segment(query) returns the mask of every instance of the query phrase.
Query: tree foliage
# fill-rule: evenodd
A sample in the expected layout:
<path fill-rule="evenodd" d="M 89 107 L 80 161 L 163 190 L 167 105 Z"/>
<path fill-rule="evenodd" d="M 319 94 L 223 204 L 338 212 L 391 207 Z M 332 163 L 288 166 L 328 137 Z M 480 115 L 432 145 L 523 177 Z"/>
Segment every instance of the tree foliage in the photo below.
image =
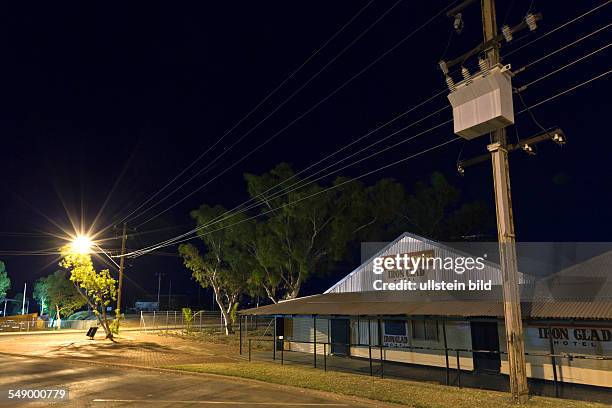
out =
<path fill-rule="evenodd" d="M 108 268 L 96 272 L 90 254 L 73 253 L 69 247 L 62 248 L 62 259 L 59 265 L 70 271 L 70 278 L 78 292 L 86 301 L 98 319 L 99 322 L 105 331 L 107 338 L 113 339 L 112 327 L 109 322 L 106 311 L 107 306 L 114 300 L 116 300 L 117 292 L 116 281 L 110 274 Z"/>
<path fill-rule="evenodd" d="M 351 244 L 362 239 L 381 238 L 382 233 L 400 228 L 397 222 L 399 208 L 404 198 L 403 187 L 392 179 L 383 179 L 373 186 L 367 187 L 361 182 L 337 177 L 332 190 L 315 183 L 306 184 L 296 176 L 288 164 L 281 163 L 269 172 L 262 175 L 245 174 L 247 189 L 253 200 L 261 204 L 262 219 L 255 227 L 255 233 L 243 238 L 257 264 L 253 272 L 253 280 L 263 288 L 267 297 L 274 302 L 280 299 L 290 299 L 298 296 L 303 283 L 312 276 L 325 274 L 333 262 L 341 260 L 346 256 Z M 289 187 L 284 191 L 274 187 L 279 184 L 283 187 Z M 303 185 L 299 189 L 290 187 L 295 183 Z"/>
<path fill-rule="evenodd" d="M 58 270 L 51 274 L 37 280 L 34 286 L 34 297 L 41 305 L 41 312 L 46 307 L 50 315 L 54 313 L 58 322 L 58 327 L 61 327 L 61 317 L 65 317 L 70 315 L 87 304 L 86 300 L 79 292 L 73 283 L 65 270 Z"/>
<path fill-rule="evenodd" d="M 223 315 L 225 326 L 226 334 L 233 333 L 232 321 L 230 317 L 231 311 L 239 300 L 240 295 L 248 291 L 248 286 L 250 279 L 250 273 L 253 262 L 248 253 L 240 247 L 241 235 L 249 233 L 253 225 L 246 222 L 246 217 L 238 215 L 230 220 L 221 221 L 210 226 L 199 230 L 198 234 L 205 247 L 204 255 L 196 246 L 189 244 L 183 244 L 179 246 L 179 253 L 183 260 L 184 265 L 192 272 L 192 276 L 203 288 L 212 287 L 215 296 L 215 300 Z M 211 207 L 205 204 L 190 214 L 201 228 L 219 217 L 227 211 L 221 206 Z M 236 223 L 230 227 L 229 223 Z"/>
<path fill-rule="evenodd" d="M 441 173 L 433 173 L 427 182 L 419 182 L 409 194 L 397 180 L 385 178 L 369 186 L 358 180 L 337 177 L 329 187 L 300 178 L 287 163 L 281 163 L 268 172 L 259 175 L 245 174 L 247 191 L 252 200 L 248 208 L 230 212 L 219 206 L 213 207 L 204 205 L 191 213 L 206 250 L 202 255 L 195 245 L 183 244 L 179 250 L 185 264 L 192 272 L 193 277 L 204 287 L 212 287 L 225 319 L 242 294 L 265 296 L 273 302 L 298 297 L 303 284 L 313 276 L 322 277 L 337 263 L 356 251 L 358 242 L 390 240 L 406 230 L 434 240 L 462 239 L 468 236 L 479 236 L 490 228 L 492 218 L 486 206 L 478 202 L 462 203 L 459 189 L 451 185 Z"/>
<path fill-rule="evenodd" d="M 8 276 L 5 265 L 1 260 L 0 263 L 0 299 L 2 299 L 6 298 L 7 293 L 11 286 L 11 282 L 9 277 Z"/>
<path fill-rule="evenodd" d="M 406 229 L 433 240 L 459 240 L 469 237 L 479 237 L 491 229 L 494 219 L 484 203 L 476 202 L 461 203 L 461 194 L 459 189 L 449 184 L 443 174 L 436 172 L 430 176 L 429 183 L 419 182 L 415 185 L 414 193 L 408 197 L 403 213 L 404 217 L 407 221 Z"/>

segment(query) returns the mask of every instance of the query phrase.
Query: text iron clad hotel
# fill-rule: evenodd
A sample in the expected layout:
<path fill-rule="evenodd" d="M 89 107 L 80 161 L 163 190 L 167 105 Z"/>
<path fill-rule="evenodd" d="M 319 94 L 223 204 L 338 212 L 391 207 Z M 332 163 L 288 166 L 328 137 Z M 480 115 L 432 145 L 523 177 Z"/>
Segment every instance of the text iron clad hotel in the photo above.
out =
<path fill-rule="evenodd" d="M 488 383 L 507 383 L 507 377 L 499 377 L 508 373 L 500 271 L 498 266 L 481 258 L 460 273 L 456 272 L 458 264 L 465 266 L 466 253 L 406 232 L 322 294 L 300 298 L 247 310 L 241 312 L 241 350 L 249 338 L 249 356 L 251 339 L 244 323 L 257 316 L 274 317 L 274 357 L 280 359 L 281 355 L 302 356 L 307 361 L 322 365 L 333 359 L 345 362 L 373 375 L 391 375 L 402 372 L 419 376 L 427 370 L 440 373 L 439 378 L 449 384 L 470 385 L 470 379 L 479 378 L 472 385 L 486 387 Z M 525 273 L 520 273 L 521 305 L 525 338 L 527 373 L 531 381 L 553 384 L 557 395 L 562 384 L 578 384 L 600 387 L 612 387 L 612 279 L 612 252 L 606 252 L 541 278 Z M 418 256 L 442 260 L 433 267 L 414 269 L 411 275 L 392 268 L 380 273 L 380 267 L 388 259 L 406 258 L 406 253 L 414 259 Z M 454 263 L 454 268 L 446 269 L 442 262 Z M 424 373 L 423 379 L 433 379 Z"/>

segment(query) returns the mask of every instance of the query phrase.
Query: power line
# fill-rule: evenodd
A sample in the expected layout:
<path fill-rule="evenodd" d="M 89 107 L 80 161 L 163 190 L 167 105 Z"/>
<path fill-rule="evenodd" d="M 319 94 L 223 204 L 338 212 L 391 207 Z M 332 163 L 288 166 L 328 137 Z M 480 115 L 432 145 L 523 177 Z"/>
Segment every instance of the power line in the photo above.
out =
<path fill-rule="evenodd" d="M 445 107 L 424 117 L 420 120 L 408 125 L 368 146 L 348 156 L 343 158 L 295 183 L 286 187 L 266 198 L 266 200 L 272 200 L 282 195 L 295 190 L 294 186 L 301 183 L 305 183 L 304 186 L 343 169 L 349 166 L 343 167 L 307 183 L 306 180 L 334 166 L 339 164 L 373 146 L 384 141 L 402 131 L 448 107 Z M 382 125 L 369 132 L 333 153 L 316 162 L 305 169 L 280 182 L 274 186 L 257 195 L 261 197 L 277 187 L 295 178 L 300 174 L 342 151 L 382 128 L 394 122 L 401 117 L 444 93 L 444 89 L 401 114 Z M 260 205 L 258 202 L 239 210 L 236 214 L 235 210 L 251 202 L 256 201 L 257 197 L 254 197 L 239 205 L 214 218 L 211 222 L 214 222 L 228 214 L 236 215 L 247 211 Z M 556 53 L 602 30 L 607 27 L 603 27 L 572 42 L 526 65 L 523 69 L 536 63 L 551 55 Z M 532 82 L 533 83 L 537 82 L 552 74 L 570 66 L 591 55 L 589 55 L 573 62 L 557 70 L 543 76 Z M 356 164 L 364 159 L 351 163 L 350 165 Z M 527 87 L 521 87 L 522 91 Z"/>
<path fill-rule="evenodd" d="M 608 4 L 611 0 L 588 11 L 561 25 L 528 43 L 510 52 L 506 56 L 510 55 L 522 48 L 561 29 L 570 24 Z M 180 200 L 171 205 L 171 206 L 151 217 L 139 225 L 139 227 L 154 219 L 173 208 L 180 203 L 205 187 L 220 176 L 230 169 L 226 169 L 226 170 L 216 176 L 211 180 L 206 183 Z M 577 40 L 565 46 L 558 49 L 552 53 L 550 53 L 520 69 L 519 72 L 534 64 L 555 54 L 577 43 L 582 41 L 587 38 L 609 27 L 610 25 L 610 24 L 580 38 Z M 253 151 L 230 167 L 231 168 L 233 167 L 267 143 L 279 133 L 283 131 L 290 126 L 296 122 L 292 122 L 286 127 L 259 146 Z M 179 188 L 185 185 L 187 183 L 183 183 Z M 296 173 L 292 178 L 298 175 Z M 452 4 L 446 7 L 449 8 Z M 444 92 L 445 91 L 441 91 L 440 94 Z M 307 110 L 306 114 L 310 112 Z M 405 40 L 404 38 L 400 43 Z M 350 82 L 353 78 L 349 79 Z M 341 86 L 342 88 L 346 83 Z M 151 206 L 147 211 L 152 208 Z M 302 118 L 300 117 L 296 121 Z M 335 90 L 332 94 L 336 92 Z M 315 165 L 319 163 L 318 161 Z M 413 33 L 409 34 L 412 35 Z"/>
<path fill-rule="evenodd" d="M 204 184 L 164 210 L 159 212 L 138 225 L 137 227 L 141 226 L 158 217 L 201 190 L 213 181 L 230 170 L 267 144 L 287 129 L 307 115 L 333 96 L 366 71 L 400 46 L 422 29 L 428 25 L 453 5 L 455 1 L 433 16 L 402 39 L 367 65 L 361 70 L 355 74 L 325 97 L 277 132 L 236 161 L 232 165 L 228 167 Z"/>
<path fill-rule="evenodd" d="M 342 167 L 322 175 L 312 181 L 308 179 L 319 174 L 330 168 L 335 166 L 356 155 L 363 152 L 380 143 L 381 143 L 415 125 L 449 108 L 449 106 L 445 106 L 420 119 L 410 124 L 399 129 L 350 155 L 345 157 L 310 175 L 303 179 L 299 180 L 266 198 L 268 200 L 272 200 L 281 196 L 289 193 L 336 173 L 340 171 L 400 145 L 410 141 L 448 122 L 445 122 L 434 127 L 406 138 L 392 145 L 386 147 L 356 161 L 354 161 Z M 234 215 L 242 213 L 260 205 L 260 203 L 254 203 L 247 207 L 242 209 L 236 213 L 231 210 L 225 212 Z M 263 196 L 263 193 L 258 195 Z"/>
<path fill-rule="evenodd" d="M 159 190 L 126 216 L 120 220 L 120 224 L 141 208 L 148 203 L 191 168 L 228 135 L 242 123 L 247 119 L 263 104 L 299 72 L 305 66 L 325 48 L 355 20 L 367 8 L 372 4 L 374 0 L 370 0 L 367 4 L 360 9 L 348 21 L 317 49 L 301 64 L 297 68 L 269 93 L 253 108 L 218 139 L 215 143 L 202 153 L 177 175 Z"/>
<path fill-rule="evenodd" d="M 171 244 L 175 241 L 179 239 L 183 238 L 209 226 L 217 223 L 223 221 L 228 218 L 231 218 L 234 214 L 228 215 L 228 217 L 208 223 L 205 225 L 199 226 L 191 230 L 176 237 L 166 240 L 152 246 L 160 244 Z M 453 121 L 451 119 L 436 125 L 432 127 L 427 130 L 420 133 L 420 135 L 427 133 Z M 130 255 L 139 251 L 135 251 L 126 255 Z M 364 177 L 365 175 L 359 176 Z M 262 215 L 261 213 L 257 216 Z"/>
<path fill-rule="evenodd" d="M 285 207 L 285 206 L 299 202 L 338 187 L 347 183 L 367 176 L 375 172 L 377 172 L 394 165 L 425 153 L 440 147 L 451 142 L 461 140 L 457 137 L 442 144 L 418 153 L 363 174 L 355 178 L 350 179 L 337 185 L 332 186 L 311 195 L 301 198 L 295 202 L 289 203 L 279 207 L 240 221 L 241 223 L 268 213 Z M 130 256 L 137 257 L 160 248 L 176 244 L 187 241 L 196 237 L 185 238 L 202 228 L 198 227 L 186 233 L 174 238 L 152 246 L 143 249 L 130 252 L 125 256 Z M 611 73 L 612 69 L 593 77 L 558 93 L 540 101 L 517 113 L 518 115 L 546 103 L 586 85 Z M 237 224 L 235 223 L 222 228 L 228 228 Z M 450 120 L 441 124 L 451 123 Z M 215 232 L 221 229 L 218 229 L 210 232 Z"/>
<path fill-rule="evenodd" d="M 230 217 L 235 215 L 238 213 L 232 212 L 237 208 L 249 203 L 250 202 L 255 200 L 255 198 L 251 198 L 244 203 L 237 206 L 233 209 L 229 210 L 210 221 L 207 225 L 198 227 L 197 229 L 190 231 L 179 236 L 165 241 L 162 241 L 163 243 L 170 242 L 174 240 L 179 239 L 192 233 L 211 224 L 213 224 L 224 220 L 229 217 L 223 218 L 226 215 L 230 214 Z M 274 186 L 266 191 L 269 191 L 283 184 L 287 181 L 298 175 L 296 174 L 291 177 L 282 181 L 275 186 Z M 416 123 L 423 120 L 419 120 L 395 132 L 388 137 L 396 134 L 405 129 L 410 127 Z M 438 113 L 447 108 L 448 107 L 443 108 L 438 110 L 428 115 L 424 119 L 429 117 L 434 114 Z M 338 152 L 344 150 L 347 146 L 346 146 L 328 156 L 329 157 L 333 156 Z M 247 208 L 240 211 L 239 213 L 241 213 L 254 207 L 252 205 Z M 299 183 L 299 182 L 283 189 L 286 190 Z M 321 172 L 319 171 L 307 177 L 311 177 Z M 321 178 L 325 177 L 330 174 L 328 174 L 318 178 L 317 180 Z M 428 131 L 421 132 L 418 136 L 427 132 Z M 345 158 L 339 161 L 338 163 L 347 159 Z M 352 157 L 357 153 L 355 153 L 348 157 Z M 318 164 L 325 159 L 319 160 Z M 261 205 L 258 202 L 255 206 Z M 434 126 L 436 129 L 439 125 Z M 327 168 L 323 169 L 324 170 L 332 166 L 328 166 Z M 312 164 L 309 168 L 314 166 Z M 306 184 L 314 182 L 312 181 Z M 366 149 L 362 149 L 362 151 Z M 349 166 L 345 166 L 345 168 Z M 282 194 L 282 190 L 280 193 Z M 274 194 L 278 194 L 278 192 Z M 304 186 L 299 187 L 305 187 Z"/>
<path fill-rule="evenodd" d="M 257 200 L 257 197 L 262 197 L 269 192 L 293 179 L 297 178 L 301 174 L 341 152 L 381 129 L 394 122 L 408 113 L 441 95 L 446 90 L 443 90 L 390 120 L 349 143 L 332 153 L 296 173 L 264 191 L 229 210 L 210 221 L 214 221 L 230 213 L 235 214 L 235 210 Z M 287 190 L 296 185 L 304 182 L 310 178 L 324 171 L 373 146 L 384 141 L 393 136 L 448 108 L 446 105 L 445 107 L 425 116 L 420 119 L 405 126 L 385 137 L 352 154 L 332 163 L 326 167 L 313 173 L 278 191 L 267 197 L 268 201 L 281 195 L 288 191 Z M 241 213 L 260 205 L 259 203 L 254 203 L 241 210 L 237 213 Z M 330 176 L 330 172 L 322 177 Z M 309 184 L 317 180 L 306 183 Z"/>
<path fill-rule="evenodd" d="M 502 56 L 502 58 L 505 58 L 534 43 L 565 27 L 586 16 L 592 13 L 609 4 L 612 0 L 609 0 L 605 2 L 582 14 L 562 24 L 538 37 L 537 37 L 532 40 L 513 50 Z"/>
<path fill-rule="evenodd" d="M 521 114 L 530 109 L 532 109 L 543 104 L 555 99 L 587 84 L 603 77 L 611 73 L 612 69 L 609 70 L 596 76 L 591 78 L 576 85 L 563 91 L 556 94 L 550 97 L 540 101 L 517 113 Z"/>
<path fill-rule="evenodd" d="M 218 160 L 231 150 L 286 104 L 290 101 L 323 72 L 355 44 L 399 4 L 403 0 L 398 0 L 371 24 L 320 69 L 303 84 L 286 98 L 275 108 L 230 145 L 226 148 L 209 163 L 190 177 L 184 182 L 167 194 L 160 200 L 150 206 L 142 212 L 134 217 L 135 219 L 141 216 L 167 199 L 187 184 L 214 165 Z"/>
<path fill-rule="evenodd" d="M 612 41 L 606 45 L 599 48 L 579 58 L 556 69 L 518 88 L 518 92 L 521 92 L 526 89 L 530 86 L 555 74 L 576 64 L 577 63 L 582 61 L 600 52 L 612 45 Z"/>
<path fill-rule="evenodd" d="M 387 168 L 398 164 L 417 157 L 426 153 L 444 146 L 450 143 L 461 140 L 457 138 L 453 138 L 442 143 L 429 148 L 378 168 L 374 170 L 369 171 L 354 178 L 346 180 L 340 183 L 314 193 L 296 200 L 271 209 L 264 212 L 212 231 L 207 232 L 204 234 L 208 234 L 228 228 L 280 209 L 293 205 L 305 200 L 334 189 Z M 167 246 L 176 244 L 187 241 L 196 237 L 191 237 L 163 245 L 159 245 L 142 250 L 136 251 L 126 255 L 137 257 L 143 255 L 148 252 Z M 450 123 L 452 119 L 440 124 L 442 125 Z"/>
<path fill-rule="evenodd" d="M 612 26 L 612 23 L 609 24 L 581 37 L 574 41 L 565 45 L 565 46 L 559 48 L 533 61 L 514 71 L 514 74 L 520 73 L 532 66 L 560 52 L 598 33 Z"/>
<path fill-rule="evenodd" d="M 0 231 L 0 236 L 17 237 L 39 237 L 50 238 L 52 237 L 48 234 L 41 233 L 21 232 L 16 232 Z"/>

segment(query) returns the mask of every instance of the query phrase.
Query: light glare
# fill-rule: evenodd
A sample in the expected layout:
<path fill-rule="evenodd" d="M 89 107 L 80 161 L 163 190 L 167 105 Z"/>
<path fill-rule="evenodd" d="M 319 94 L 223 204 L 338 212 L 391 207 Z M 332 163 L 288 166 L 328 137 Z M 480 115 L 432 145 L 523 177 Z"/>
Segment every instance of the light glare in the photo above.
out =
<path fill-rule="evenodd" d="M 88 236 L 79 235 L 73 240 L 71 245 L 72 249 L 75 253 L 84 254 L 88 254 L 91 252 L 91 248 L 93 244 L 92 240 Z"/>

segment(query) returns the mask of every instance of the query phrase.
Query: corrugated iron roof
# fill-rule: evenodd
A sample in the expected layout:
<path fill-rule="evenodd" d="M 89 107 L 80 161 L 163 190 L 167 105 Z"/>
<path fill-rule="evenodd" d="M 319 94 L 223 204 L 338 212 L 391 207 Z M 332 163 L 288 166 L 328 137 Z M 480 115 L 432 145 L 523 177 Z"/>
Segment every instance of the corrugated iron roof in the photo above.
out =
<path fill-rule="evenodd" d="M 391 316 L 395 315 L 412 316 L 482 317 L 503 317 L 503 304 L 500 287 L 491 291 L 481 292 L 395 292 L 383 291 L 340 293 L 330 293 L 306 297 L 241 311 L 245 315 L 317 315 L 360 316 Z M 612 320 L 612 298 L 598 296 L 581 299 L 553 296 L 549 287 L 531 287 L 524 288 L 521 304 L 523 319 L 603 319 Z M 554 291 L 567 295 L 571 294 L 570 288 L 563 288 L 556 286 Z"/>

